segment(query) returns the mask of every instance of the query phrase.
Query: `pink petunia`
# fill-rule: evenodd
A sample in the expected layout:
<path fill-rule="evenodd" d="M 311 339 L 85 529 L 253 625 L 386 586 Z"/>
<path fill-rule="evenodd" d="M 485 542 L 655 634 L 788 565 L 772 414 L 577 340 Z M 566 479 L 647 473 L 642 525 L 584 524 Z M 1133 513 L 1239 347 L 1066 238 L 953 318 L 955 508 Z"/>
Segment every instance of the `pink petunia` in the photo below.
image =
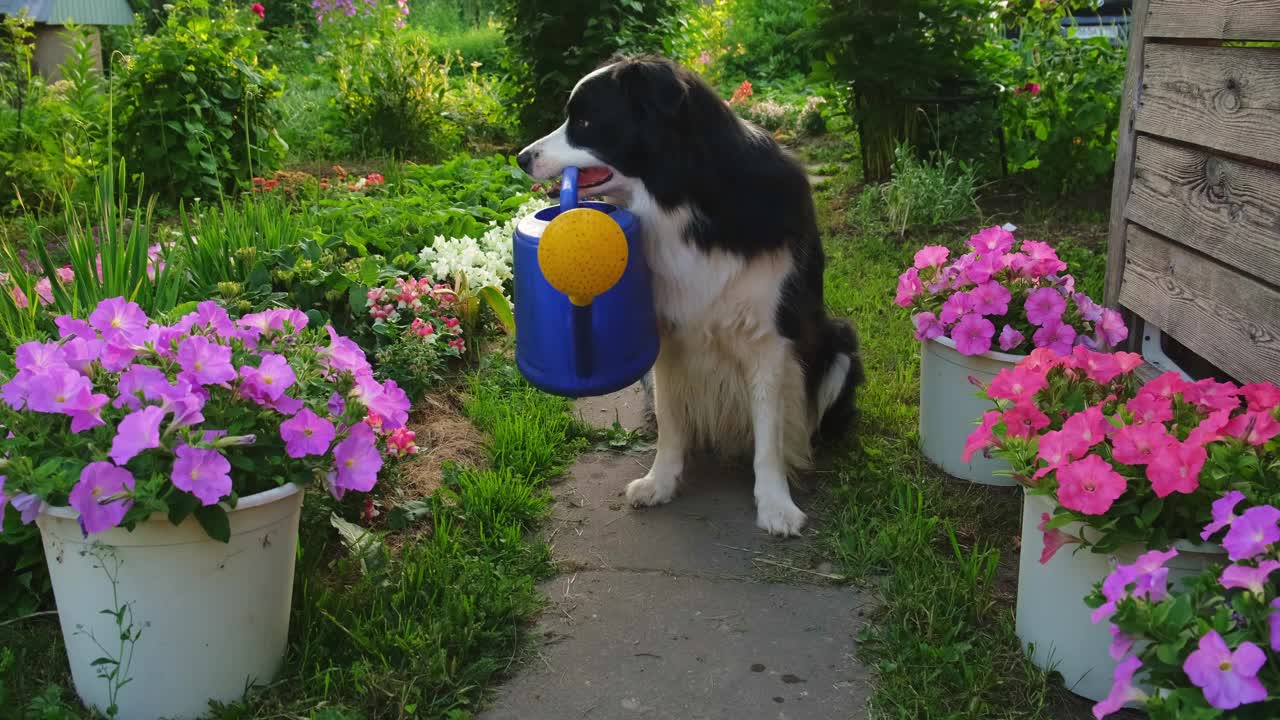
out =
<path fill-rule="evenodd" d="M 1210 443 L 1219 441 L 1227 436 L 1225 431 L 1231 421 L 1230 412 L 1225 410 L 1212 413 L 1207 417 L 1202 419 L 1188 436 L 1186 442 L 1192 444 L 1204 446 Z"/>
<path fill-rule="evenodd" d="M 1195 491 L 1199 486 L 1199 475 L 1207 459 L 1207 453 L 1203 446 L 1192 443 L 1171 441 L 1147 465 L 1146 474 L 1157 496 L 1163 498 L 1175 492 L 1189 494 Z"/>
<path fill-rule="evenodd" d="M 1108 511 L 1116 499 L 1126 491 L 1126 483 L 1124 477 L 1117 473 L 1111 465 L 1096 455 L 1089 455 L 1064 466 L 1057 471 L 1058 484 L 1058 499 L 1063 506 L 1087 515 L 1100 515 Z"/>
<path fill-rule="evenodd" d="M 982 315 L 1004 316 L 1008 311 L 1008 304 L 1012 296 L 1010 291 L 998 282 L 990 281 L 976 287 L 970 293 L 972 311 Z"/>
<path fill-rule="evenodd" d="M 972 309 L 972 303 L 968 292 L 956 292 L 947 298 L 944 302 L 939 318 L 946 325 L 951 325 Z"/>
<path fill-rule="evenodd" d="M 1089 379 L 1104 385 L 1109 383 L 1121 374 L 1122 370 L 1118 359 L 1112 354 L 1094 352 L 1081 346 L 1077 346 L 1073 348 L 1072 354 L 1078 367 L 1083 370 Z"/>
<path fill-rule="evenodd" d="M 1104 441 L 1113 427 L 1103 413 L 1100 406 L 1091 406 L 1080 412 L 1074 414 L 1065 421 L 1062 428 L 1063 439 L 1071 448 L 1071 454 L 1077 457 L 1083 457 L 1096 445 Z"/>
<path fill-rule="evenodd" d="M 1169 435 L 1161 423 L 1147 423 L 1143 424 L 1126 425 L 1115 432 L 1113 436 L 1113 455 L 1116 460 L 1127 465 L 1148 465 L 1158 456 L 1168 450 L 1170 445 L 1177 441 Z"/>
<path fill-rule="evenodd" d="M 914 260 L 914 268 L 921 270 L 931 267 L 941 267 L 949 257 L 950 251 L 946 246 L 925 246 L 915 253 Z"/>
<path fill-rule="evenodd" d="M 1007 430 L 1008 437 L 1029 438 L 1050 424 L 1049 417 L 1030 403 L 1020 403 L 1004 412 L 1003 417 Z"/>
<path fill-rule="evenodd" d="M 1043 545 L 1039 561 L 1042 565 L 1047 563 L 1065 544 L 1082 543 L 1081 538 L 1066 533 L 1059 529 L 1045 529 L 1052 518 L 1048 512 L 1044 512 L 1036 529 L 1042 532 Z"/>
<path fill-rule="evenodd" d="M 1228 435 L 1239 438 L 1246 443 L 1258 447 L 1262 446 L 1280 434 L 1280 424 L 1270 411 L 1262 412 L 1249 411 L 1232 419 L 1224 430 Z"/>
<path fill-rule="evenodd" d="M 1134 398 L 1128 401 L 1126 408 L 1134 415 L 1134 424 L 1162 423 L 1172 419 L 1173 415 L 1173 409 L 1171 401 L 1156 394 L 1139 392 Z"/>
<path fill-rule="evenodd" d="M 995 441 L 993 430 L 994 426 L 1001 420 L 1002 414 L 998 411 L 992 410 L 984 413 L 978 426 L 970 434 L 966 440 L 961 457 L 962 461 L 968 463 L 974 454 L 993 445 Z"/>
<path fill-rule="evenodd" d="M 983 254 L 970 264 L 966 269 L 964 276 L 967 280 L 975 285 L 981 285 L 987 283 L 998 273 L 1005 268 L 1004 257 L 1001 253 Z"/>
<path fill-rule="evenodd" d="M 990 350 L 992 339 L 995 333 L 995 327 L 990 321 L 976 314 L 967 314 L 952 328 L 951 338 L 955 343 L 957 351 L 962 354 L 971 356 L 984 354 Z"/>
<path fill-rule="evenodd" d="M 1072 351 L 1073 344 L 1076 338 L 1076 331 L 1071 325 L 1063 323 L 1058 319 L 1049 319 L 1034 333 L 1033 340 L 1037 347 L 1047 348 L 1060 355 L 1069 355 Z"/>
<path fill-rule="evenodd" d="M 1101 319 L 1103 308 L 1095 303 L 1093 300 L 1083 293 L 1073 293 L 1072 299 L 1083 320 L 1090 322 L 1095 322 Z"/>
<path fill-rule="evenodd" d="M 922 293 L 924 289 L 919 276 L 919 271 L 913 267 L 904 272 L 899 278 L 894 304 L 903 307 L 909 307 L 915 299 Z"/>
<path fill-rule="evenodd" d="M 1248 404 L 1249 409 L 1255 411 L 1271 411 L 1280 406 L 1280 388 L 1271 383 L 1266 382 L 1248 384 L 1239 389 Z"/>
<path fill-rule="evenodd" d="M 1271 601 L 1270 606 L 1275 612 L 1270 613 L 1267 618 L 1269 633 L 1269 644 L 1273 652 L 1280 653 L 1280 596 Z"/>
<path fill-rule="evenodd" d="M 85 466 L 82 470 L 78 481 L 69 494 L 68 504 L 80 514 L 79 522 L 85 535 L 97 534 L 118 526 L 123 520 L 133 503 L 131 499 L 120 496 L 134 489 L 135 481 L 131 473 L 108 462 L 98 461 Z"/>
<path fill-rule="evenodd" d="M 1102 311 L 1102 315 L 1095 328 L 1108 346 L 1116 346 L 1125 340 L 1128 335 L 1128 329 L 1121 315 L 1117 311 L 1107 308 Z"/>
<path fill-rule="evenodd" d="M 981 254 L 1004 254 L 1010 251 L 1014 243 L 1015 239 L 1012 233 L 1000 226 L 993 226 L 980 231 L 969 239 L 967 245 L 975 251 Z"/>
<path fill-rule="evenodd" d="M 1028 322 L 1037 326 L 1043 326 L 1051 321 L 1060 320 L 1066 306 L 1066 300 L 1054 288 L 1041 288 L 1030 293 L 1024 304 Z"/>
<path fill-rule="evenodd" d="M 987 387 L 987 393 L 990 398 L 1009 400 L 1016 402 L 1030 401 L 1035 394 L 1049 385 L 1044 376 L 1016 367 L 1012 369 L 1006 368 L 1000 370 Z"/>
<path fill-rule="evenodd" d="M 1007 352 L 1013 350 L 1021 344 L 1025 339 L 1022 333 L 1016 330 L 1011 326 L 1006 324 L 1001 331 L 999 338 L 999 346 L 1002 351 Z"/>
<path fill-rule="evenodd" d="M 945 328 L 941 322 L 939 322 L 935 314 L 931 312 L 921 312 L 913 317 L 913 323 L 915 326 L 915 339 L 922 341 L 926 341 L 945 335 Z M 424 333 L 423 336 L 428 335 L 432 332 L 431 326 L 427 323 L 428 332 Z"/>
<path fill-rule="evenodd" d="M 1028 258 L 1031 264 L 1030 275 L 1037 278 L 1050 276 L 1066 269 L 1066 264 L 1060 260 L 1055 250 L 1046 243 L 1038 241 L 1027 241 L 1022 243 L 1021 250 Z"/>

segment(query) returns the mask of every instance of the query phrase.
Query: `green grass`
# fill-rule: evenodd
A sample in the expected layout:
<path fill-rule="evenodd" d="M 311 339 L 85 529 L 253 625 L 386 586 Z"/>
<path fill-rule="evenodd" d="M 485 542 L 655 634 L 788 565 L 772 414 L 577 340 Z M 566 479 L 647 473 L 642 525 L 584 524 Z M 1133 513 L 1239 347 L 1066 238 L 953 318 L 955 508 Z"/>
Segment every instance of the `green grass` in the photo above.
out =
<path fill-rule="evenodd" d="M 314 494 L 308 496 L 304 514 L 289 650 L 284 673 L 273 685 L 237 704 L 215 708 L 212 717 L 221 720 L 274 717 L 375 720 L 385 718 L 467 718 L 478 707 L 487 689 L 512 667 L 523 651 L 526 627 L 544 602 L 535 583 L 553 572 L 548 548 L 532 531 L 549 510 L 551 497 L 545 486 L 585 444 L 567 402 L 530 389 L 508 361 L 492 358 L 470 380 L 467 414 L 492 437 L 490 468 L 447 468 L 443 491 L 415 504 L 407 528 L 378 532 L 374 549 L 354 555 L 343 547 L 330 526 L 330 512 L 350 513 L 361 502 L 355 498 L 339 507 Z M 81 717 L 73 704 L 57 620 L 41 617 L 0 628 L 0 717 L 53 719 Z"/>
<path fill-rule="evenodd" d="M 891 304 L 897 277 L 923 242 L 940 242 L 955 247 L 977 227 L 944 231 L 903 242 L 858 226 L 853 183 L 847 177 L 834 179 L 817 200 L 829 255 L 826 296 L 832 312 L 854 318 L 861 331 L 868 382 L 859 394 L 858 447 L 835 465 L 840 479 L 828 489 L 826 540 L 846 575 L 874 585 L 884 605 L 860 635 L 862 659 L 873 667 L 877 680 L 871 718 L 967 718 L 977 719 L 1081 717 L 1079 704 L 1066 701 L 1044 673 L 1025 661 L 1014 633 L 1012 603 L 1020 504 L 1017 493 L 949 480 L 923 459 L 917 449 L 919 352 L 907 313 Z"/>

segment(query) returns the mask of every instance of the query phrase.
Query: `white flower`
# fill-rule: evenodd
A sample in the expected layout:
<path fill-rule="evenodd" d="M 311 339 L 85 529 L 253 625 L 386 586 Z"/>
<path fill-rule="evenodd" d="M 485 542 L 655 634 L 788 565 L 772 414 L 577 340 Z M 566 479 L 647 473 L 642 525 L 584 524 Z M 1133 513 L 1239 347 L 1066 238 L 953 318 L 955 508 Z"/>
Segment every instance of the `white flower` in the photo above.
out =
<path fill-rule="evenodd" d="M 457 282 L 459 276 L 465 276 L 468 286 L 473 289 L 488 287 L 502 288 L 504 282 L 512 278 L 512 236 L 518 222 L 526 216 L 553 204 L 549 199 L 534 198 L 520 206 L 506 223 L 495 223 L 478 238 L 469 237 L 447 238 L 436 236 L 431 246 L 424 248 L 419 255 L 419 263 L 436 279 Z"/>

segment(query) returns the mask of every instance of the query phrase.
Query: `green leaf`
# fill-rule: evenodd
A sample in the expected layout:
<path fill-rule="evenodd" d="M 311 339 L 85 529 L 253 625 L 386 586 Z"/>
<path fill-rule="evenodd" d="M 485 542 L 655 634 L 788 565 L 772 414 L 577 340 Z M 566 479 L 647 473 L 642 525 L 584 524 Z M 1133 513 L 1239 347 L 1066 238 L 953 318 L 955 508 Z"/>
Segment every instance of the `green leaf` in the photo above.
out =
<path fill-rule="evenodd" d="M 216 505 L 202 506 L 194 511 L 194 516 L 211 539 L 225 543 L 229 542 L 230 534 L 229 517 L 221 505 Z"/>
<path fill-rule="evenodd" d="M 200 507 L 200 503 L 199 499 L 189 493 L 183 492 L 177 492 L 175 497 L 170 500 L 169 505 L 168 517 L 171 523 L 176 526 L 183 522 L 190 514 Z"/>
<path fill-rule="evenodd" d="M 515 335 L 515 320 L 511 304 L 507 299 L 497 288 L 490 286 L 479 290 L 478 296 L 493 312 L 504 332 L 509 335 Z"/>
<path fill-rule="evenodd" d="M 366 257 L 362 262 L 360 266 L 360 280 L 366 285 L 371 286 L 377 283 L 379 278 L 382 267 L 380 260 L 375 257 Z"/>

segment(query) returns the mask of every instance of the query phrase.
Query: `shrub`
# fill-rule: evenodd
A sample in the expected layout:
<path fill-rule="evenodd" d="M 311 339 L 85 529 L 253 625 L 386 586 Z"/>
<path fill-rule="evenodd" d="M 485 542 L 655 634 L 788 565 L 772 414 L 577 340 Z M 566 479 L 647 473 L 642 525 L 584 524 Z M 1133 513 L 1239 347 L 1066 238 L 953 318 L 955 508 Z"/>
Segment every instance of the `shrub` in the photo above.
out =
<path fill-rule="evenodd" d="M 620 3 L 606 0 L 574 0 L 560 4 L 555 13 L 548 12 L 545 2 L 534 0 L 502 0 L 500 6 L 507 43 L 507 66 L 516 83 L 516 96 L 527 100 L 520 110 L 521 125 L 526 135 L 536 135 L 548 130 L 562 122 L 563 108 L 572 87 L 584 75 L 614 55 L 662 51 L 667 40 L 675 34 L 678 13 L 685 8 L 685 0 L 632 0 Z"/>
<path fill-rule="evenodd" d="M 447 124 L 452 128 L 449 135 L 461 138 L 468 150 L 478 152 L 490 151 L 496 147 L 505 150 L 518 141 L 517 119 L 504 102 L 508 87 L 496 76 L 480 74 L 480 64 L 472 62 L 469 74 L 450 79 L 450 88 L 444 99 L 444 112 Z M 459 54 L 460 61 L 465 57 Z"/>
<path fill-rule="evenodd" d="M 479 27 L 474 27 L 459 31 L 447 33 L 432 32 L 433 44 L 442 55 L 460 55 L 463 61 L 462 66 L 469 67 L 475 63 L 480 63 L 481 72 L 493 73 L 500 72 L 504 53 L 503 33 L 501 27 L 492 23 Z"/>
<path fill-rule="evenodd" d="M 805 31 L 812 21 L 814 3 L 803 0 L 717 0 L 716 4 L 726 5 L 728 14 L 723 51 L 719 54 L 722 74 L 729 77 L 749 77 L 763 79 L 779 79 L 806 74 L 811 70 L 812 57 Z"/>
<path fill-rule="evenodd" d="M 457 136 L 451 133 L 442 111 L 449 86 L 449 62 L 439 60 L 424 32 L 414 29 L 392 30 L 386 32 L 364 34 L 345 44 L 338 54 L 338 105 L 348 131 L 353 132 L 366 155 L 392 155 L 419 160 L 438 160 L 457 144 Z"/>
<path fill-rule="evenodd" d="M 255 26 L 259 18 L 254 13 L 217 0 L 178 0 L 155 33 L 137 41 L 134 52 L 118 67 L 117 139 L 133 171 L 142 173 L 156 191 L 169 200 L 219 194 L 237 179 L 246 180 L 257 170 L 275 168 L 285 149 L 275 129 L 275 104 L 282 88 L 276 70 L 259 65 L 264 38 Z"/>
<path fill-rule="evenodd" d="M 878 181 L 888 178 L 898 143 L 914 142 L 916 116 L 904 98 L 951 93 L 981 79 L 981 66 L 971 61 L 972 54 L 992 37 L 995 0 L 832 0 L 820 10 L 814 37 L 817 51 L 824 61 L 815 67 L 819 76 L 836 81 L 846 92 L 847 109 L 858 120 L 864 163 L 865 180 Z"/>
<path fill-rule="evenodd" d="M 875 190 L 880 195 L 886 220 L 893 229 L 902 234 L 910 226 L 936 226 L 960 221 L 975 216 L 980 211 L 976 203 L 977 177 L 973 168 L 943 152 L 934 152 L 929 160 L 922 160 L 911 147 L 904 144 L 895 149 L 892 180 Z"/>

